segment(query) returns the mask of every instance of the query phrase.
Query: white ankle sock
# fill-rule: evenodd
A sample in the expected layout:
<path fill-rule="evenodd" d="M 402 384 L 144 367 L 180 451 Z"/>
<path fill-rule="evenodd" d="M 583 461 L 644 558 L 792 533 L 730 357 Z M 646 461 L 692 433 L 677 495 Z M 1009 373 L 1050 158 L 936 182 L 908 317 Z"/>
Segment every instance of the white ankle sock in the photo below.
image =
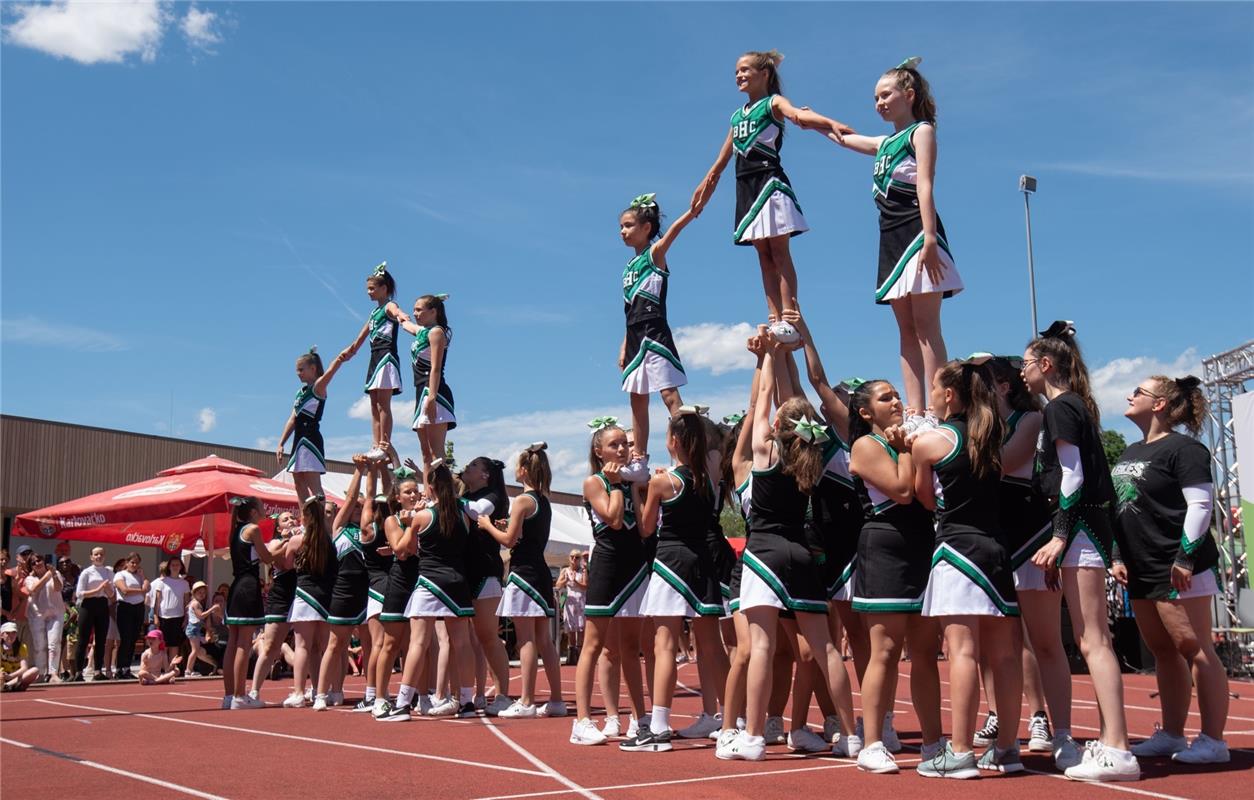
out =
<path fill-rule="evenodd" d="M 670 708 L 666 707 L 660 707 L 655 705 L 652 709 L 650 720 L 650 728 L 651 732 L 660 734 L 669 730 L 669 720 Z"/>
<path fill-rule="evenodd" d="M 399 689 L 397 700 L 397 706 L 407 706 L 411 705 L 415 692 L 414 687 L 402 683 Z"/>

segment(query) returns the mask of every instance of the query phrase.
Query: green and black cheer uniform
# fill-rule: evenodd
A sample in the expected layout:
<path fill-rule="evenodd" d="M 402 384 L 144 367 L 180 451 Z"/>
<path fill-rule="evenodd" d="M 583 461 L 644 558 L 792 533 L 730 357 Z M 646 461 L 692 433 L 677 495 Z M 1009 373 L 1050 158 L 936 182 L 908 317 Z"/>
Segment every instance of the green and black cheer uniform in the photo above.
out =
<path fill-rule="evenodd" d="M 406 607 L 406 617 L 469 617 L 474 615 L 473 601 L 466 575 L 467 556 L 470 545 L 470 534 L 464 507 L 459 501 L 452 531 L 446 534 L 442 531 L 439 519 L 439 508 L 429 507 L 431 518 L 427 526 L 418 532 L 421 557 L 417 584 Z"/>
<path fill-rule="evenodd" d="M 782 144 L 783 123 L 776 118 L 772 106 L 774 95 L 769 95 L 740 107 L 731 115 L 731 138 L 736 162 L 736 203 L 733 238 L 736 245 L 751 245 L 754 241 L 779 236 L 795 236 L 807 230 L 808 226 L 789 180 L 781 165 L 779 151 Z"/>
<path fill-rule="evenodd" d="M 599 472 L 595 475 L 603 484 L 607 492 L 622 491 L 624 498 L 624 514 L 621 528 L 611 528 L 585 500 L 593 528 L 594 545 L 589 562 L 585 612 L 586 617 L 639 616 L 639 609 L 650 570 L 647 548 L 639 534 L 630 483 L 610 484 L 604 473 Z"/>
<path fill-rule="evenodd" d="M 355 525 L 347 525 L 338 531 L 333 539 L 337 560 L 337 569 L 328 610 L 328 622 L 334 625 L 358 625 L 366 621 L 370 577 L 365 563 L 364 546 L 361 542 L 361 529 Z"/>
<path fill-rule="evenodd" d="M 521 536 L 510 552 L 510 571 L 496 614 L 500 616 L 555 616 L 554 585 L 552 575 L 544 556 L 551 530 L 552 510 L 549 498 L 534 490 L 529 490 L 518 496 L 531 498 L 535 506 L 531 514 L 523 519 Z"/>
<path fill-rule="evenodd" d="M 709 523 L 714 505 L 715 487 L 708 482 L 704 494 L 698 490 L 692 469 L 686 465 L 670 469 L 670 480 L 679 482 L 679 487 L 672 499 L 661 501 L 660 524 L 656 536 L 656 549 L 652 564 L 652 575 L 643 601 L 642 616 L 666 617 L 722 616 L 722 596 L 714 556 L 708 545 Z"/>
<path fill-rule="evenodd" d="M 379 389 L 390 389 L 393 395 L 402 393 L 397 343 L 398 324 L 387 314 L 387 302 L 372 311 L 368 321 L 368 340 L 370 347 L 370 356 L 365 387 L 366 392 Z"/>
<path fill-rule="evenodd" d="M 447 424 L 447 430 L 453 430 L 457 426 L 453 393 L 445 378 L 444 372 L 452 337 L 451 329 L 442 327 L 445 337 L 445 356 L 442 361 L 437 390 L 435 407 L 436 419 L 421 419 L 425 402 L 430 393 L 429 384 L 433 364 L 429 339 L 430 332 L 435 326 L 420 329 L 411 346 L 411 357 L 417 400 L 411 427 L 415 431 L 428 424 Z"/>
<path fill-rule="evenodd" d="M 403 557 L 394 553 L 391 557 L 380 616 L 380 620 L 385 623 L 394 622 L 404 622 L 406 618 L 406 607 L 418 582 L 421 556 L 419 552 Z M 380 532 L 386 542 L 385 523 L 380 523 Z M 399 516 L 393 515 L 402 530 L 406 527 L 400 520 Z"/>
<path fill-rule="evenodd" d="M 825 469 L 810 498 L 812 523 L 816 528 L 825 554 L 824 568 L 827 597 L 832 600 L 850 600 L 852 596 L 852 578 L 856 568 L 857 546 L 863 519 L 862 507 L 854 487 L 853 478 L 849 471 L 849 448 L 829 425 L 826 429 L 829 439 L 823 444 Z"/>
<path fill-rule="evenodd" d="M 292 473 L 309 472 L 321 474 L 326 472 L 325 465 L 323 436 L 320 431 L 320 423 L 325 407 L 326 397 L 319 397 L 315 392 L 312 384 L 304 384 L 296 395 L 293 406 L 294 413 L 293 448 L 292 455 L 286 467 L 287 471 Z"/>
<path fill-rule="evenodd" d="M 487 531 L 473 525 L 470 531 L 470 540 L 466 564 L 466 576 L 473 598 L 498 596 L 503 588 L 504 566 L 499 542 Z M 464 499 L 471 502 L 485 499 L 492 503 L 493 508 L 488 517 L 494 522 L 509 519 L 509 498 L 486 486 L 478 490 L 465 494 Z M 491 578 L 496 580 L 489 594 L 483 594 Z"/>
<path fill-rule="evenodd" d="M 265 623 L 265 613 L 260 584 L 260 563 L 255 546 L 243 540 L 241 536 L 242 531 L 248 524 L 237 525 L 231 536 L 229 550 L 232 563 L 233 580 L 228 592 L 225 622 L 229 625 L 257 626 Z"/>
<path fill-rule="evenodd" d="M 627 359 L 621 374 L 622 391 L 638 394 L 647 394 L 687 384 L 687 378 L 667 320 L 666 306 L 669 272 L 653 262 L 651 245 L 627 263 L 622 279 L 626 328 L 625 351 Z"/>

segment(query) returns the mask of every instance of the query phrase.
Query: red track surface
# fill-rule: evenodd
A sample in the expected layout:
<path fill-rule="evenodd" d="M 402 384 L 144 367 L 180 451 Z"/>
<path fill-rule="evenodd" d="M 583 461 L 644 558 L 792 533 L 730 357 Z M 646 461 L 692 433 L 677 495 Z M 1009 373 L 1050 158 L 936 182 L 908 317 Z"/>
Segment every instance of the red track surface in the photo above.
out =
<path fill-rule="evenodd" d="M 1249 783 L 1254 762 L 1254 683 L 1235 682 L 1227 736 L 1233 762 L 1219 767 L 1187 768 L 1162 759 L 1141 761 L 1145 779 L 1136 783 L 1085 785 L 1062 780 L 1045 756 L 1023 754 L 1029 773 L 964 782 L 922 779 L 912 771 L 918 744 L 917 723 L 909 706 L 904 663 L 896 725 L 909 749 L 899 756 L 900 776 L 873 776 L 858 772 L 851 761 L 824 756 L 795 757 L 782 746 L 770 748 L 764 763 L 724 762 L 714 759 L 711 742 L 680 743 L 671 753 L 622 753 L 616 746 L 576 747 L 567 742 L 571 719 L 501 720 L 415 720 L 398 726 L 375 723 L 367 715 L 272 708 L 246 712 L 219 711 L 220 683 L 198 680 L 169 687 L 143 687 L 133 684 L 84 684 L 35 689 L 0 699 L 0 750 L 3 767 L 0 790 L 4 797 L 48 797 L 52 787 L 96 800 L 139 797 L 155 790 L 163 796 L 350 798 L 434 797 L 447 798 L 656 798 L 662 786 L 673 785 L 683 798 L 727 798 L 824 797 L 854 793 L 862 800 L 909 797 L 986 798 L 1155 798 L 1213 799 L 1254 796 Z M 1152 676 L 1125 675 L 1125 699 L 1133 738 L 1149 736 L 1158 717 Z M 1075 737 L 1096 737 L 1097 713 L 1088 677 L 1075 677 Z M 674 717 L 680 728 L 699 708 L 699 700 L 690 694 L 676 697 Z M 267 684 L 263 699 L 276 704 L 289 688 L 284 682 Z M 685 664 L 679 681 L 696 686 L 696 668 Z M 563 669 L 569 699 L 573 684 L 573 669 Z M 1198 718 L 1192 713 L 1187 733 L 1195 736 Z M 358 679 L 349 681 L 350 698 L 363 684 Z M 815 708 L 810 723 L 821 720 Z"/>

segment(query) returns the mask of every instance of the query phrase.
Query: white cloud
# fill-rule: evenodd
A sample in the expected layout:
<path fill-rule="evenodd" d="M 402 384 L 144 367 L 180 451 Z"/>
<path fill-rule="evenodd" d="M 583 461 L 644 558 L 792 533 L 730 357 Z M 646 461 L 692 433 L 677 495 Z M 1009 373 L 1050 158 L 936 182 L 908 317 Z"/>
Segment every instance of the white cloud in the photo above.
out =
<path fill-rule="evenodd" d="M 222 40 L 222 35 L 214 28 L 218 21 L 218 15 L 213 12 L 200 10 L 193 4 L 180 22 L 180 28 L 192 48 L 211 53 L 214 45 L 219 44 Z"/>
<path fill-rule="evenodd" d="M 265 436 L 261 437 L 257 437 L 254 444 L 256 449 L 268 451 L 272 451 L 277 447 L 278 441 L 278 437 L 270 436 Z"/>
<path fill-rule="evenodd" d="M 217 421 L 216 411 L 212 408 L 206 407 L 198 411 L 197 420 L 200 432 L 205 433 L 211 431 L 216 427 Z"/>
<path fill-rule="evenodd" d="M 705 369 L 716 375 L 738 370 L 753 370 L 757 359 L 745 349 L 746 340 L 756 333 L 756 328 L 748 323 L 743 322 L 732 325 L 717 323 L 705 323 L 677 328 L 673 333 L 685 368 Z"/>
<path fill-rule="evenodd" d="M 406 428 L 411 424 L 415 406 L 415 400 L 412 394 L 407 395 L 394 395 L 391 402 L 394 424 L 394 428 Z M 370 400 L 369 396 L 363 394 L 350 406 L 347 412 L 348 417 L 359 420 L 371 420 Z"/>
<path fill-rule="evenodd" d="M 1104 428 L 1124 427 L 1123 414 L 1127 407 L 1127 397 L 1142 380 L 1151 375 L 1165 375 L 1169 377 L 1177 377 L 1191 374 L 1200 377 L 1202 373 L 1201 360 L 1195 347 L 1190 347 L 1170 361 L 1164 361 L 1152 356 L 1142 356 L 1114 359 L 1090 371 L 1093 394 L 1101 411 Z"/>
<path fill-rule="evenodd" d="M 5 27 L 7 42 L 41 51 L 59 58 L 69 58 L 84 64 L 118 63 L 135 54 L 147 63 L 155 59 L 168 16 L 157 0 L 129 0 L 122 2 L 99 3 L 80 0 L 56 0 L 48 4 L 25 4 L 13 6 L 10 11 L 17 19 Z"/>
<path fill-rule="evenodd" d="M 16 318 L 0 320 L 0 339 L 9 344 L 21 344 L 74 350 L 84 352 L 111 352 L 129 349 L 126 342 L 121 338 L 105 332 L 80 326 L 59 323 L 54 324 L 30 315 Z"/>

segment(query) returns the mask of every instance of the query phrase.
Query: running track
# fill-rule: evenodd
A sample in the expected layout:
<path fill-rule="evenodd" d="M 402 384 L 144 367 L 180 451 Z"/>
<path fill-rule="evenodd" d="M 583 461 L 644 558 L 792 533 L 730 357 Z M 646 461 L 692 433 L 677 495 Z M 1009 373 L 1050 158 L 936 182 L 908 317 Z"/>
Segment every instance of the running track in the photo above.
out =
<path fill-rule="evenodd" d="M 795 756 L 782 746 L 770 748 L 764 763 L 722 762 L 713 757 L 711 741 L 681 743 L 670 753 L 622 753 L 616 746 L 576 747 L 567 743 L 571 720 L 416 719 L 406 724 L 378 724 L 367 715 L 274 708 L 233 712 L 219 710 L 220 682 L 204 680 L 163 687 L 140 687 L 134 684 L 78 684 L 36 688 L 0 698 L 0 793 L 5 797 L 48 797 L 51 786 L 98 800 L 134 797 L 157 790 L 164 796 L 250 799 L 277 795 L 322 798 L 438 797 L 449 800 L 520 800 L 524 798 L 655 799 L 664 785 L 692 798 L 807 798 L 856 793 L 859 800 L 917 797 L 948 799 L 1025 797 L 1196 800 L 1254 796 L 1254 682 L 1234 682 L 1227 738 L 1233 758 L 1229 765 L 1189 769 L 1165 760 L 1142 760 L 1144 779 L 1136 783 L 1089 785 L 1069 782 L 1054 772 L 1049 757 L 1024 753 L 1025 775 L 987 777 L 975 782 L 928 780 L 914 774 L 919 730 L 907 697 L 909 664 L 904 662 L 896 720 L 908 750 L 899 755 L 900 776 L 870 776 L 857 771 L 852 761 L 823 756 Z M 1153 676 L 1125 675 L 1125 699 L 1133 738 L 1149 736 L 1158 717 Z M 1096 736 L 1097 713 L 1088 676 L 1075 676 L 1074 733 L 1077 739 Z M 680 728 L 699 710 L 699 698 L 681 689 L 673 717 Z M 287 694 L 288 682 L 268 683 L 262 698 L 276 704 Z M 678 678 L 688 688 L 697 686 L 696 667 L 684 664 Z M 562 668 L 568 699 L 573 698 L 573 668 Z M 360 697 L 362 679 L 348 681 L 350 699 Z M 1192 713 L 1187 733 L 1195 736 L 1198 718 Z M 822 719 L 814 708 L 810 720 L 812 728 Z"/>

